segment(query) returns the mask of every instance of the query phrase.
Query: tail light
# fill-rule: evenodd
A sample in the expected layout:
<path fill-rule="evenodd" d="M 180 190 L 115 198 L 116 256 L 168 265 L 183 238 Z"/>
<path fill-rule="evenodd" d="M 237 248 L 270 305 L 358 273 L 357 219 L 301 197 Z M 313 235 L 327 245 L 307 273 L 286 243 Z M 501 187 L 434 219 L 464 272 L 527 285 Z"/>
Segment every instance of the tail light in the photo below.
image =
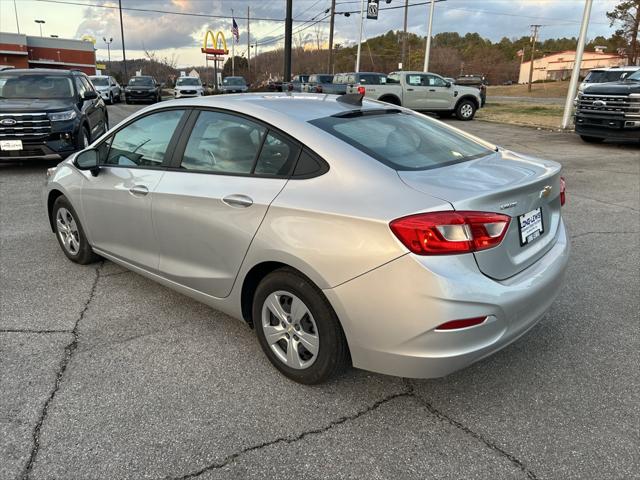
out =
<path fill-rule="evenodd" d="M 500 244 L 506 234 L 511 218 L 506 215 L 495 213 L 468 211 L 451 211 L 449 212 L 434 212 L 412 215 L 395 220 L 390 223 L 390 228 L 397 238 L 412 252 L 419 255 L 434 255 L 459 254 L 479 251 L 494 247 Z"/>
<path fill-rule="evenodd" d="M 560 200 L 561 206 L 564 206 L 566 201 L 566 183 L 564 177 L 560 177 Z"/>
<path fill-rule="evenodd" d="M 316 93 L 322 93 L 322 86 L 320 85 L 316 85 L 315 89 Z"/>
<path fill-rule="evenodd" d="M 360 85 L 357 89 L 358 94 L 359 94 L 363 96 L 365 95 L 366 91 L 365 87 L 361 86 Z"/>

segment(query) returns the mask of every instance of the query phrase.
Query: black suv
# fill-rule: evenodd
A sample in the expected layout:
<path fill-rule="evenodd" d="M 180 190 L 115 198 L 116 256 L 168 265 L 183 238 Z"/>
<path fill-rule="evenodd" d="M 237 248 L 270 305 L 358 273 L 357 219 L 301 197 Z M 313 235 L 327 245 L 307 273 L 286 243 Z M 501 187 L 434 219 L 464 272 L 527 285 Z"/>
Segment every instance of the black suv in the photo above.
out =
<path fill-rule="evenodd" d="M 575 130 L 585 142 L 598 143 L 607 139 L 616 140 L 640 140 L 640 70 L 620 81 L 587 86 L 579 95 L 576 101 Z"/>
<path fill-rule="evenodd" d="M 14 161 L 35 159 L 60 160 L 85 147 L 108 129 L 108 116 L 105 104 L 84 73 L 77 71 L 41 69 L 12 69 L 0 71 L 0 161 Z"/>
<path fill-rule="evenodd" d="M 154 103 L 161 101 L 161 87 L 152 76 L 135 76 L 130 79 L 125 89 L 125 102 L 128 104 L 139 101 Z"/>

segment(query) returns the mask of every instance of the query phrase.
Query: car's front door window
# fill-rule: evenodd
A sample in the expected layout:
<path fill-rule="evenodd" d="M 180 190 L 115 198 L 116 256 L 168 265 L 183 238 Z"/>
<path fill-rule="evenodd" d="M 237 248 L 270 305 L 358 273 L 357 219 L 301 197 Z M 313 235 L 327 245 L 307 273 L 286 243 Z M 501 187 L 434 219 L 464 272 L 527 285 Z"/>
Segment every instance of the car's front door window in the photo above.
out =
<path fill-rule="evenodd" d="M 250 174 L 263 141 L 266 128 L 252 121 L 239 116 L 213 111 L 206 111 L 200 113 L 186 147 L 181 165 L 182 169 L 189 170 L 236 174 Z"/>
<path fill-rule="evenodd" d="M 160 167 L 163 163 L 166 152 L 174 132 L 184 113 L 184 110 L 168 110 L 149 115 L 135 121 L 116 133 L 111 142 L 111 147 L 105 162 L 105 165 L 129 167 Z"/>

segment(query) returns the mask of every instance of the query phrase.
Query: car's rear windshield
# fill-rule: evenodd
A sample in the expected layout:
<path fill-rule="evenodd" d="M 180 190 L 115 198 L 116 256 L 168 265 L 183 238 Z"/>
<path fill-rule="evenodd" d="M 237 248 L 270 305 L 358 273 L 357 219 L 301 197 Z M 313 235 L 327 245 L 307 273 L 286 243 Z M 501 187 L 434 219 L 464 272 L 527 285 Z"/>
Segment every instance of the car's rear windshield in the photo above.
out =
<path fill-rule="evenodd" d="M 223 79 L 223 84 L 226 85 L 231 85 L 242 86 L 246 85 L 246 83 L 244 79 L 239 77 L 227 77 Z"/>
<path fill-rule="evenodd" d="M 100 86 L 100 87 L 105 86 L 109 86 L 109 81 L 108 77 L 90 77 L 90 79 L 93 85 L 97 87 Z"/>
<path fill-rule="evenodd" d="M 13 74 L 0 74 L 0 98 L 13 99 L 42 99 L 71 98 L 74 94 L 72 80 L 71 76 L 55 75 L 30 74 L 26 73 L 21 75 Z"/>
<path fill-rule="evenodd" d="M 140 86 L 149 86 L 153 85 L 151 77 L 134 77 L 129 80 L 129 85 Z"/>
<path fill-rule="evenodd" d="M 640 70 L 637 71 L 630 75 L 626 78 L 627 80 L 640 81 Z"/>
<path fill-rule="evenodd" d="M 493 153 L 488 145 L 482 144 L 452 129 L 441 122 L 421 116 L 397 111 L 382 110 L 365 112 L 363 115 L 359 114 L 326 117 L 310 121 L 314 125 L 342 140 L 374 158 L 396 170 L 423 170 L 436 168 L 473 159 Z"/>
<path fill-rule="evenodd" d="M 331 83 L 333 78 L 333 75 L 316 75 L 315 81 L 316 81 L 319 83 Z"/>
<path fill-rule="evenodd" d="M 186 78 L 182 77 L 184 78 L 179 78 L 176 83 L 176 85 L 187 86 L 199 86 L 200 84 L 200 80 L 196 78 Z"/>

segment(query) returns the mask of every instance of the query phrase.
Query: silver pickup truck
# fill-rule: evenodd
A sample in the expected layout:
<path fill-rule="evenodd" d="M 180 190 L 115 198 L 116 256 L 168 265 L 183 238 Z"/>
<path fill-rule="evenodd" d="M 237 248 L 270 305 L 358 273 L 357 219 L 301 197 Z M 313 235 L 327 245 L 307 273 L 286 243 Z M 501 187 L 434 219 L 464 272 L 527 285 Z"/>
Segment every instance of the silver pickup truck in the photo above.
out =
<path fill-rule="evenodd" d="M 460 86 L 447 81 L 442 77 L 433 73 L 400 71 L 402 72 L 392 72 L 381 80 L 380 84 L 366 85 L 357 83 L 348 86 L 347 93 L 361 93 L 367 97 L 419 111 L 431 112 L 449 116 L 455 114 L 458 119 L 466 121 L 474 118 L 476 112 L 481 106 L 480 89 L 473 87 Z"/>

